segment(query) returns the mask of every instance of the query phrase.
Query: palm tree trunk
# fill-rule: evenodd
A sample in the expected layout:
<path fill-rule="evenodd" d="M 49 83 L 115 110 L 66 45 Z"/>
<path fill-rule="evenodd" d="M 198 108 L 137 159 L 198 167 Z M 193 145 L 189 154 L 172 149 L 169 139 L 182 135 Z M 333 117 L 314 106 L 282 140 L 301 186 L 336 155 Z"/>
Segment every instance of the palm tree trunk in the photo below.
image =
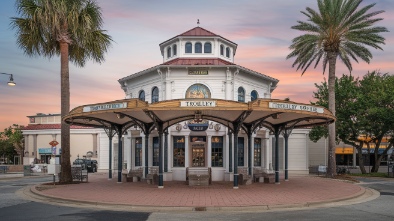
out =
<path fill-rule="evenodd" d="M 60 42 L 61 60 L 61 116 L 62 118 L 68 114 L 70 109 L 70 93 L 69 76 L 69 72 L 68 43 L 62 41 Z M 70 155 L 70 126 L 61 120 L 61 151 L 62 149 L 61 158 L 61 170 L 60 183 L 68 183 L 72 182 L 71 170 Z"/>
<path fill-rule="evenodd" d="M 328 103 L 329 109 L 335 117 L 335 71 L 337 54 L 334 52 L 328 52 L 327 54 L 328 58 L 329 68 L 328 86 L 329 98 Z M 336 144 L 335 143 L 336 131 L 335 122 L 333 122 L 333 123 L 329 125 L 328 150 L 328 158 L 327 173 L 327 177 L 333 178 L 336 174 L 336 169 L 335 148 Z"/>

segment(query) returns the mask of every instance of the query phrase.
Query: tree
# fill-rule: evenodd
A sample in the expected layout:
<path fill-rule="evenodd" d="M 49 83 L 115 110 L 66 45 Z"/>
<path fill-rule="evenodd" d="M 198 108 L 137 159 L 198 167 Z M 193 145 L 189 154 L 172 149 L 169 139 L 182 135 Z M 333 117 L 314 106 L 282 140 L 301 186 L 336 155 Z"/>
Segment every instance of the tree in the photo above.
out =
<path fill-rule="evenodd" d="M 101 9 L 94 0 L 17 0 L 16 5 L 17 11 L 22 17 L 19 18 L 15 17 L 11 18 L 11 24 L 14 29 L 17 29 L 17 44 L 29 56 L 42 56 L 50 58 L 60 54 L 61 66 L 61 116 L 64 117 L 69 113 L 70 107 L 69 64 L 69 61 L 73 62 L 76 66 L 83 67 L 88 59 L 100 63 L 104 61 L 104 55 L 109 47 L 112 40 L 110 36 L 106 34 L 106 31 L 100 29 L 102 25 Z M 61 171 L 60 182 L 66 183 L 72 182 L 70 156 L 70 127 L 62 121 L 61 126 L 61 146 L 62 150 L 61 159 Z"/>
<path fill-rule="evenodd" d="M 5 128 L 3 132 L 0 132 L 0 138 L 2 147 L 1 148 L 0 152 L 1 152 L 6 155 L 7 155 L 9 159 L 11 156 L 9 155 L 12 155 L 16 153 L 17 155 L 21 156 L 22 162 L 23 165 L 24 144 L 24 138 L 21 130 L 23 127 L 16 124 L 12 124 L 14 125 L 7 127 L 9 128 Z"/>
<path fill-rule="evenodd" d="M 292 26 L 292 29 L 303 31 L 309 33 L 294 38 L 290 47 L 292 51 L 287 57 L 287 59 L 295 57 L 296 58 L 292 66 L 297 66 L 297 70 L 302 69 L 302 76 L 312 63 L 314 63 L 314 69 L 322 59 L 323 75 L 328 63 L 329 68 L 328 85 L 328 106 L 333 115 L 335 115 L 335 77 L 336 61 L 338 57 L 343 62 L 350 72 L 352 71 L 352 65 L 350 59 L 358 62 L 358 58 L 368 63 L 372 57 L 371 52 L 364 46 L 369 46 L 378 49 L 383 49 L 378 44 L 384 44 L 384 38 L 378 34 L 389 31 L 384 27 L 373 27 L 372 25 L 383 19 L 373 17 L 385 11 L 367 12 L 376 4 L 372 4 L 359 8 L 362 0 L 318 0 L 318 12 L 308 7 L 305 12 L 300 12 L 308 17 L 308 22 L 298 21 L 298 25 Z M 335 122 L 329 125 L 328 165 L 327 172 L 327 177 L 332 177 L 336 174 L 335 151 Z"/>
<path fill-rule="evenodd" d="M 340 79 L 336 79 L 335 90 L 336 96 L 336 112 L 337 122 L 336 126 L 337 136 L 337 142 L 341 141 L 346 144 L 351 145 L 357 149 L 359 164 L 362 173 L 366 173 L 362 151 L 363 147 L 374 147 L 373 151 L 375 160 L 372 172 L 377 172 L 382 159 L 393 146 L 393 140 L 394 120 L 392 117 L 394 114 L 394 94 L 391 92 L 394 91 L 394 76 L 383 74 L 376 72 L 372 72 L 365 75 L 362 80 L 356 79 L 352 76 L 343 75 Z M 314 92 L 314 96 L 318 101 L 314 104 L 324 106 L 328 106 L 328 90 L 327 83 L 324 82 L 320 85 L 315 84 L 318 90 Z M 326 127 L 316 127 L 311 130 L 310 137 L 312 141 L 316 141 L 327 134 Z M 379 151 L 382 141 L 389 138 L 389 142 L 383 152 Z"/>

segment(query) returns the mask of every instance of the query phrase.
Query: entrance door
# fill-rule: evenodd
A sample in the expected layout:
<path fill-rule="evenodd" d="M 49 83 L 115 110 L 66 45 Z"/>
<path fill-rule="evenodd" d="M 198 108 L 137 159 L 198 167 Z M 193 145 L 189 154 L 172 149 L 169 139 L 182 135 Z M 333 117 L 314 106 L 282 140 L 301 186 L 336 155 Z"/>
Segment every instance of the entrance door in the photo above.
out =
<path fill-rule="evenodd" d="M 195 147 L 196 148 L 192 148 L 192 167 L 205 167 L 205 148 L 203 147 L 204 148 L 198 147 L 199 148 Z"/>
<path fill-rule="evenodd" d="M 206 136 L 191 136 L 191 144 L 191 162 L 191 167 L 206 167 Z"/>

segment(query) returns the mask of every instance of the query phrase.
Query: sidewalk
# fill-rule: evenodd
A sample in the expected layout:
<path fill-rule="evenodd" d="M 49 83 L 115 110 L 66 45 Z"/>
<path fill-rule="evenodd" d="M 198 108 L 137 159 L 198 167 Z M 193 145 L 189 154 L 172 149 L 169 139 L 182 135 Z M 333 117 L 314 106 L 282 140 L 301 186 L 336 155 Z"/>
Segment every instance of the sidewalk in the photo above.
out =
<path fill-rule="evenodd" d="M 366 191 L 363 187 L 347 182 L 319 177 L 307 176 L 290 177 L 290 180 L 286 182 L 281 179 L 280 184 L 276 184 L 254 183 L 250 185 L 239 186 L 239 189 L 233 189 L 233 182 L 215 182 L 211 185 L 206 187 L 189 187 L 183 182 L 171 181 L 173 182 L 164 182 L 164 188 L 160 189 L 155 185 L 151 185 L 140 182 L 118 183 L 115 176 L 112 180 L 108 180 L 108 175 L 103 173 L 96 173 L 94 174 L 89 174 L 89 182 L 85 183 L 66 185 L 38 185 L 31 188 L 32 193 L 49 198 L 77 203 L 87 203 L 91 205 L 108 205 L 131 206 L 135 209 L 142 208 L 153 211 L 173 209 L 180 210 L 228 210 L 241 209 L 242 211 L 253 209 L 265 210 L 274 208 L 301 207 L 306 207 L 317 204 L 336 202 L 357 197 L 363 195 Z"/>

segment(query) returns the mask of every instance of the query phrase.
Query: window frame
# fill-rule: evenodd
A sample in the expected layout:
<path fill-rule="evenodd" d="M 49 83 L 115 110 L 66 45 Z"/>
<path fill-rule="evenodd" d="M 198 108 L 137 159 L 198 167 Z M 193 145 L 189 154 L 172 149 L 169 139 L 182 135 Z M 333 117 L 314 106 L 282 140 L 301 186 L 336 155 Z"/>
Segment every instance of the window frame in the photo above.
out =
<path fill-rule="evenodd" d="M 251 93 L 251 101 L 253 101 L 259 98 L 258 92 L 256 90 L 252 90 Z M 256 96 L 253 96 L 253 94 L 254 92 Z"/>
<path fill-rule="evenodd" d="M 241 86 L 240 86 L 237 91 L 238 97 L 238 102 L 245 102 L 245 89 Z M 243 95 L 240 94 L 240 89 L 241 91 L 242 89 Z"/>
<path fill-rule="evenodd" d="M 192 52 L 193 54 L 193 44 L 190 42 L 186 42 L 185 45 L 185 53 L 191 54 Z M 190 46 L 190 48 L 187 47 Z M 190 51 L 187 50 L 190 49 Z"/>
<path fill-rule="evenodd" d="M 195 54 L 199 54 L 203 53 L 203 46 L 201 42 L 196 42 L 194 45 L 194 52 Z M 199 46 L 201 48 L 196 48 Z"/>
<path fill-rule="evenodd" d="M 169 47 L 167 49 L 167 58 L 170 58 L 171 56 L 172 49 L 173 48 Z"/>
<path fill-rule="evenodd" d="M 229 58 L 230 58 L 230 48 L 228 47 L 226 47 L 226 57 Z"/>
<path fill-rule="evenodd" d="M 144 90 L 140 90 L 139 92 L 138 99 L 142 101 L 145 101 L 145 97 L 146 99 L 145 95 L 145 91 Z M 143 94 L 143 99 L 141 99 L 141 95 Z"/>
<path fill-rule="evenodd" d="M 254 166 L 261 167 L 262 165 L 261 159 L 262 155 L 262 138 L 254 138 L 254 151 L 253 149 L 254 155 Z M 259 140 L 259 142 L 255 142 L 258 140 Z"/>
<path fill-rule="evenodd" d="M 223 56 L 224 56 L 224 46 L 222 43 L 220 46 L 220 55 Z"/>
<path fill-rule="evenodd" d="M 185 167 L 185 136 L 173 136 L 173 167 Z M 182 141 L 184 142 L 181 142 Z"/>
<path fill-rule="evenodd" d="M 135 166 L 142 166 L 142 137 L 137 137 L 135 140 Z"/>
<path fill-rule="evenodd" d="M 238 137 L 238 166 L 243 167 L 245 162 L 244 162 L 245 146 L 245 138 L 243 137 Z M 241 141 L 243 142 L 240 142 Z"/>
<path fill-rule="evenodd" d="M 177 46 L 175 43 L 172 47 L 172 54 L 173 56 L 177 56 Z"/>
<path fill-rule="evenodd" d="M 151 103 L 154 103 L 159 102 L 159 88 L 156 86 L 155 85 L 152 89 L 151 98 Z M 156 95 L 155 90 L 157 90 L 157 94 Z"/>
<path fill-rule="evenodd" d="M 159 141 L 159 137 L 153 137 L 152 140 L 152 166 L 159 166 L 159 150 L 160 146 Z"/>
<path fill-rule="evenodd" d="M 224 163 L 223 165 L 223 136 L 212 136 L 211 139 L 211 167 L 223 167 Z"/>
<path fill-rule="evenodd" d="M 205 42 L 204 45 L 204 53 L 207 54 L 211 54 L 212 52 L 212 44 L 209 42 Z M 207 47 L 206 49 L 206 46 L 209 45 L 209 52 L 206 51 Z"/>

